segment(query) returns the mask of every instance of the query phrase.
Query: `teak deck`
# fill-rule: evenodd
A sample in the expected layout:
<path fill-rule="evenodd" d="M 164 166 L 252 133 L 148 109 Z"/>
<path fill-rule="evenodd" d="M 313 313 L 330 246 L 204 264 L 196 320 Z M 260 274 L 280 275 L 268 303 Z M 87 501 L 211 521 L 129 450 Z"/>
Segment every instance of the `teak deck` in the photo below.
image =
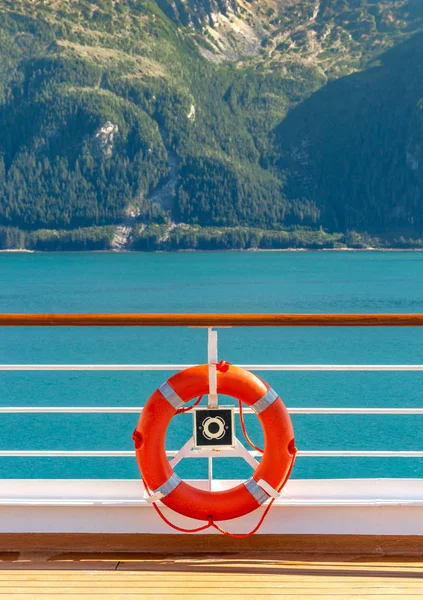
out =
<path fill-rule="evenodd" d="M 84 600 L 102 598 L 106 600 L 133 600 L 143 598 L 161 599 L 218 597 L 224 599 L 245 597 L 249 600 L 275 598 L 282 600 L 373 600 L 377 598 L 419 600 L 423 599 L 423 558 L 366 558 L 311 555 L 285 555 L 281 553 L 247 555 L 237 553 L 222 555 L 195 554 L 191 555 L 140 555 L 125 553 L 95 554 L 81 554 L 71 553 L 52 556 L 12 552 L 0 554 L 0 600 L 49 600 L 63 598 L 67 600 Z"/>

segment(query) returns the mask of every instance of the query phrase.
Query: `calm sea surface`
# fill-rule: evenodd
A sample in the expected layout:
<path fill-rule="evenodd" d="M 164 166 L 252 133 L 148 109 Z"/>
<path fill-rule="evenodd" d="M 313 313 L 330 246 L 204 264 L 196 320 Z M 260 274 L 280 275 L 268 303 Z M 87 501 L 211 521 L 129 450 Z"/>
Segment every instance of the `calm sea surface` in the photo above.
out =
<path fill-rule="evenodd" d="M 92 254 L 0 254 L 0 312 L 106 312 L 297 312 L 301 313 L 384 312 L 423 312 L 423 253 L 274 253 Z M 0 329 L 0 363 L 205 363 L 207 331 L 201 329 L 155 328 L 5 328 Z M 219 330 L 219 356 L 232 363 L 423 364 L 423 328 L 237 328 Z M 153 391 L 171 373 L 103 372 L 0 372 L 0 402 L 1 406 L 24 405 L 91 405 L 142 406 Z M 313 406 L 366 407 L 423 407 L 423 373 L 369 373 L 270 372 L 261 373 L 279 393 L 289 407 Z M 0 449 L 103 449 L 132 450 L 131 437 L 138 415 L 0 415 Z M 292 416 L 299 449 L 423 450 L 423 416 Z M 19 459 L 0 458 L 0 478 L 139 478 L 134 459 L 57 458 Z M 423 477 L 423 459 L 326 459 L 298 458 L 294 478 L 383 477 Z M 192 416 L 177 416 L 168 434 L 168 449 L 177 449 L 190 437 Z M 247 477 L 251 469 L 240 460 L 224 459 L 214 461 L 214 476 L 222 478 Z M 183 461 L 178 471 L 181 476 L 206 477 L 206 460 Z M 246 418 L 250 436 L 260 444 L 262 430 L 253 416 Z"/>

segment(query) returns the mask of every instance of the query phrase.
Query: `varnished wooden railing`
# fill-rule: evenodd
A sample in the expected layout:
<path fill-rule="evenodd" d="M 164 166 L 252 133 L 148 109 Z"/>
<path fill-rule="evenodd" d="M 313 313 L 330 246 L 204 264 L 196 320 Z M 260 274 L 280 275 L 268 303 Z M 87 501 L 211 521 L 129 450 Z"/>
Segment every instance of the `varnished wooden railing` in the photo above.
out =
<path fill-rule="evenodd" d="M 0 314 L 0 326 L 168 326 L 213 327 L 260 326 L 266 327 L 283 326 L 307 327 L 324 326 L 348 327 L 352 326 L 377 327 L 402 326 L 423 326 L 423 314 L 200 314 L 164 314 Z"/>

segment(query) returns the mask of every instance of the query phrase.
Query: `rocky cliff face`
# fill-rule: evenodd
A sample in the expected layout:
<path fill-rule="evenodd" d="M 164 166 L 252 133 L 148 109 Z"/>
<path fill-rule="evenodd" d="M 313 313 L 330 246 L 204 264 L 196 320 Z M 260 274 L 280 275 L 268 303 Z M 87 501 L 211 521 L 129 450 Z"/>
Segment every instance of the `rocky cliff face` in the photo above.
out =
<path fill-rule="evenodd" d="M 212 61 L 237 60 L 242 57 L 261 55 L 262 59 L 274 65 L 289 62 L 318 65 L 321 70 L 331 76 L 345 75 L 362 67 L 364 61 L 386 49 L 406 31 L 417 31 L 423 26 L 422 15 L 423 3 L 419 0 L 392 0 L 370 3 L 364 0 L 353 2 L 342 0 L 264 0 L 257 1 L 239 0 L 158 0 L 160 7 L 177 25 L 191 29 L 192 33 L 205 57 Z"/>
<path fill-rule="evenodd" d="M 119 130 L 118 125 L 114 124 L 110 121 L 108 121 L 102 126 L 101 126 L 95 134 L 95 144 L 96 148 L 103 156 L 108 157 L 112 156 L 115 143 L 115 139 L 118 134 Z"/>
<path fill-rule="evenodd" d="M 163 11 L 168 16 L 177 24 L 186 27 L 196 28 L 201 30 L 204 26 L 209 25 L 213 26 L 222 15 L 228 18 L 240 13 L 240 7 L 237 0 L 197 0 L 193 1 L 181 0 L 158 0 L 158 4 Z"/>
<path fill-rule="evenodd" d="M 175 0 L 158 0 L 160 7 L 178 26 L 189 28 L 197 42 L 201 53 L 209 60 L 213 62 L 220 62 L 224 60 L 236 60 L 244 56 L 253 56 L 258 54 L 262 43 L 268 34 L 265 29 L 262 21 L 257 15 L 252 3 L 238 0 L 197 0 L 193 1 Z"/>

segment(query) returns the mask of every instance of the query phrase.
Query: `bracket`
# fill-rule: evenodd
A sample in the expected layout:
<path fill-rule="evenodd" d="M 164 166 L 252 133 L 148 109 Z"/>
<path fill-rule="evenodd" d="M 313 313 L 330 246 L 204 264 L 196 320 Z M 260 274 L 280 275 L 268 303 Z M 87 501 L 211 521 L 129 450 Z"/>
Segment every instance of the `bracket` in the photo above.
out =
<path fill-rule="evenodd" d="M 238 457 L 243 458 L 254 470 L 259 466 L 259 462 L 254 457 L 251 452 L 247 450 L 239 440 L 235 437 L 235 444 L 234 448 L 229 448 L 222 450 L 210 448 L 206 448 L 194 449 L 194 439 L 192 436 L 182 447 L 172 459 L 169 464 L 173 468 L 184 458 L 234 458 Z"/>
<path fill-rule="evenodd" d="M 218 362 L 218 333 L 211 328 L 208 328 L 208 366 L 209 384 L 208 405 L 210 408 L 214 408 L 218 406 L 217 385 L 217 375 L 216 366 Z"/>

